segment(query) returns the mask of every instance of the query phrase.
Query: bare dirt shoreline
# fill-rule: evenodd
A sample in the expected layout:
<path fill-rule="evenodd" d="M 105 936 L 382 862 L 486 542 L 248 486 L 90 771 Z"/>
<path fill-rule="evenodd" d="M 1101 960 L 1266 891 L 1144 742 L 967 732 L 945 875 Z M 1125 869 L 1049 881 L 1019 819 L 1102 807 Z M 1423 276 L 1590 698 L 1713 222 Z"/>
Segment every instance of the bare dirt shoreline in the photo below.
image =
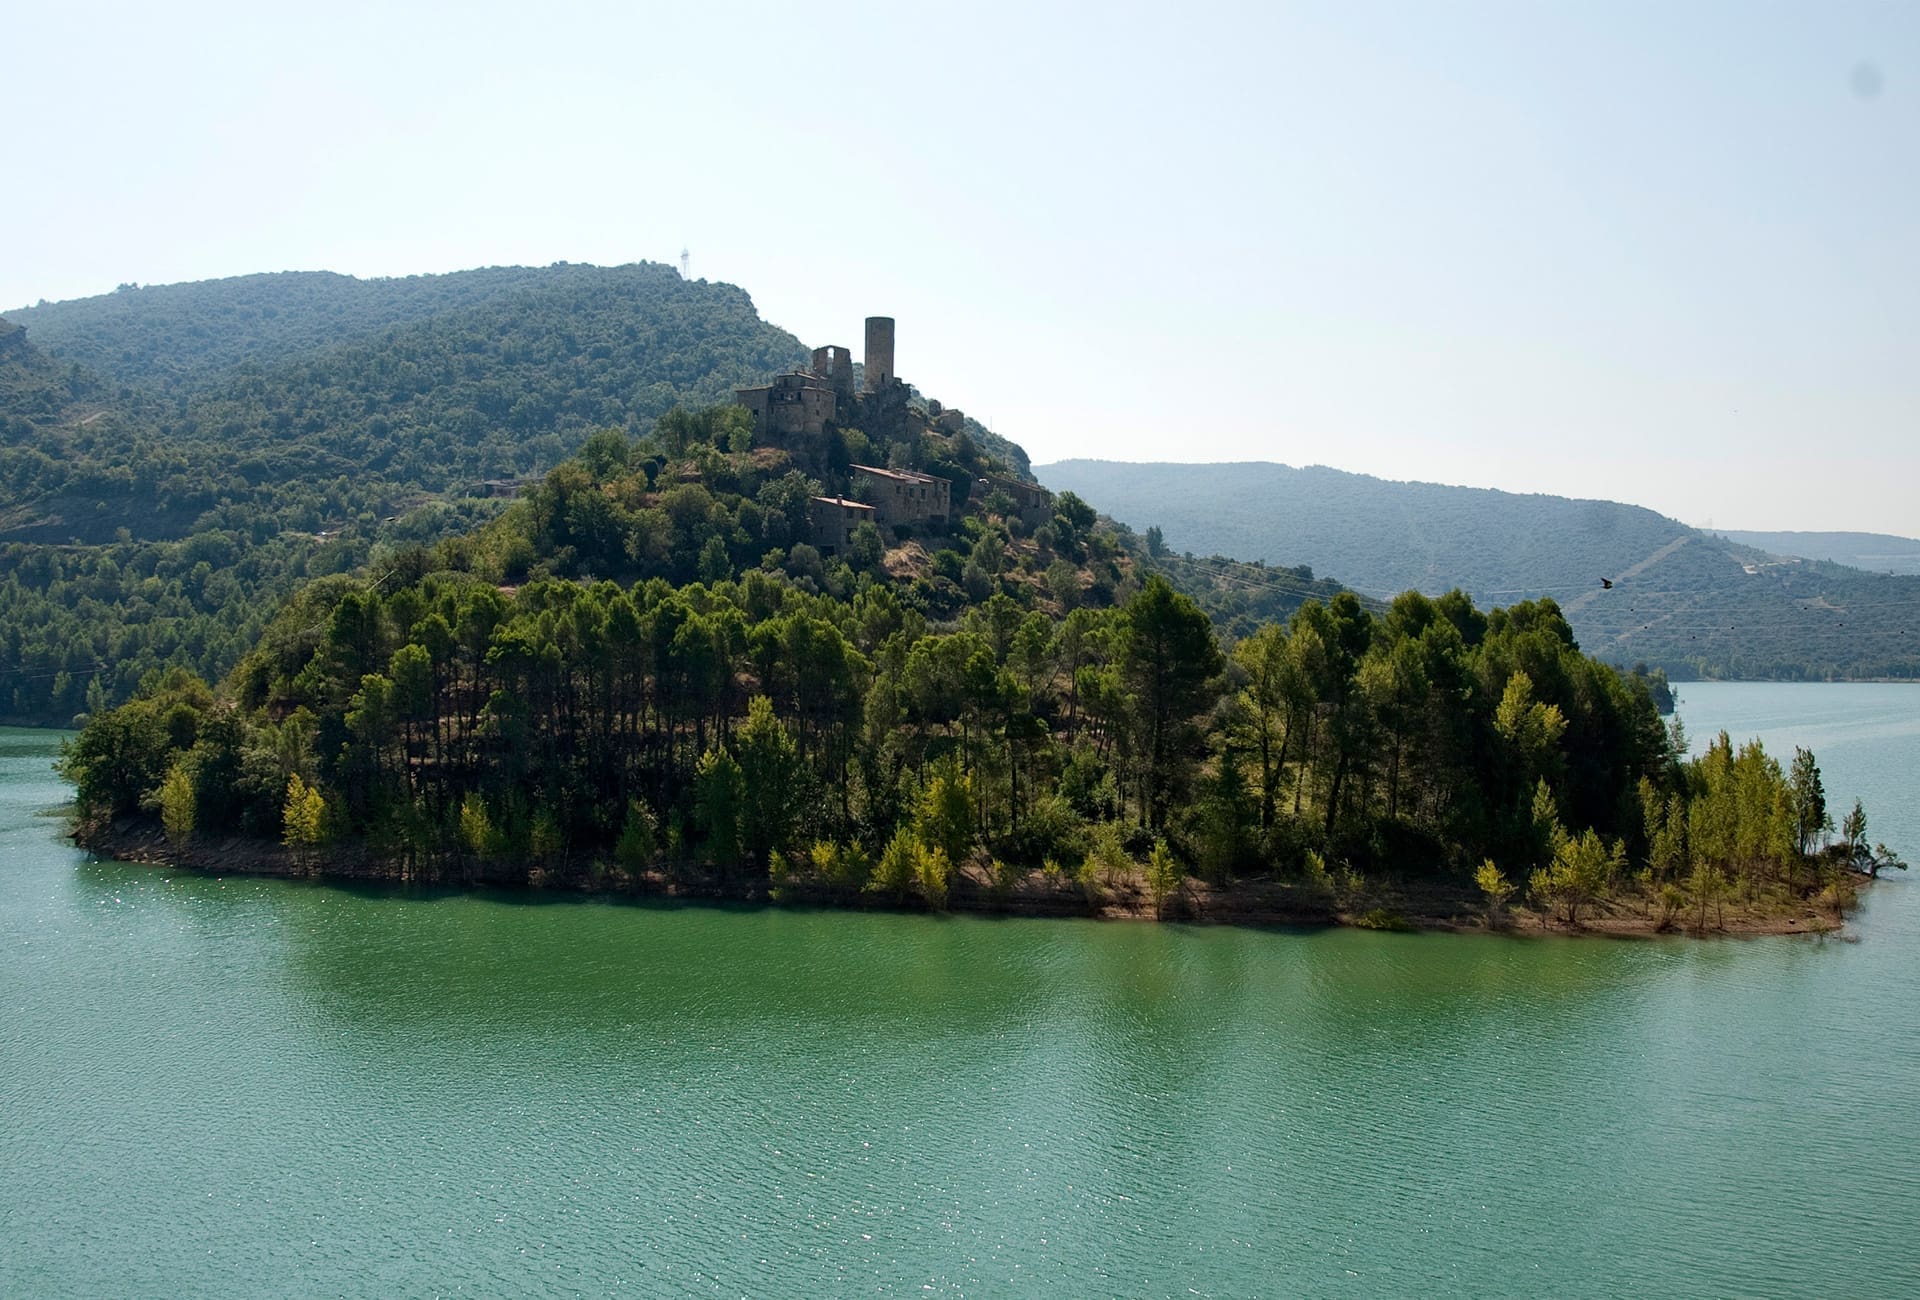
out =
<path fill-rule="evenodd" d="M 703 872 L 534 872 L 531 881 L 519 872 L 491 871 L 481 862 L 450 871 L 418 872 L 375 854 L 365 845 L 335 846 L 302 854 L 272 843 L 244 837 L 197 838 L 182 846 L 170 841 L 155 818 L 141 816 L 74 833 L 77 844 L 104 859 L 189 870 L 211 876 L 237 875 L 479 888 L 521 889 L 539 892 L 837 907 L 852 910 L 927 910 L 917 899 L 851 892 L 812 880 L 775 888 L 763 877 Z M 1345 908 L 1301 886 L 1269 878 L 1245 879 L 1221 888 L 1192 878 L 1166 902 L 1158 920 L 1259 927 L 1342 926 L 1422 932 L 1487 933 L 1490 929 L 1478 899 L 1430 882 L 1383 882 L 1370 889 L 1364 904 Z M 1730 905 L 1708 916 L 1705 930 L 1694 930 L 1689 915 L 1667 923 L 1636 899 L 1596 905 L 1574 927 L 1524 908 L 1511 909 L 1496 930 L 1515 936 L 1646 938 L 1674 935 L 1749 937 L 1839 933 L 1846 917 L 1805 900 L 1791 910 L 1761 911 Z M 980 914 L 1156 920 L 1153 903 L 1138 877 L 1115 882 L 1095 900 L 1070 881 L 1053 881 L 1036 871 L 1008 889 L 995 889 L 981 872 L 963 872 L 952 883 L 947 910 Z M 1856 871 L 1852 884 L 1861 888 L 1870 878 Z"/>

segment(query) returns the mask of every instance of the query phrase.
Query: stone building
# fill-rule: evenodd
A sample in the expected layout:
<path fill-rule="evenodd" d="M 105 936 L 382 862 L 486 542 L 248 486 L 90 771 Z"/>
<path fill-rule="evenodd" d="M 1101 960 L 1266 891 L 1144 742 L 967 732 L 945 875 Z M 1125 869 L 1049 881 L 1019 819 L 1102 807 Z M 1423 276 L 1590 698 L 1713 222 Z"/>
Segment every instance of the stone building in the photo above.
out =
<path fill-rule="evenodd" d="M 812 356 L 812 375 L 832 389 L 838 402 L 849 402 L 855 397 L 852 353 L 845 346 L 830 345 L 814 349 Z"/>
<path fill-rule="evenodd" d="M 1015 510 L 1022 522 L 1029 527 L 1037 527 L 1051 517 L 1052 493 L 1045 487 L 989 472 L 976 481 L 976 496 L 982 500 L 996 492 L 1003 493 L 1014 502 Z"/>
<path fill-rule="evenodd" d="M 853 533 L 861 523 L 875 521 L 877 514 L 875 507 L 862 502 L 839 497 L 813 497 L 810 504 L 811 541 L 816 548 L 826 555 L 844 554 Z"/>
<path fill-rule="evenodd" d="M 736 390 L 736 400 L 753 414 L 756 431 L 766 443 L 781 445 L 795 438 L 820 437 L 836 418 L 838 411 L 837 394 L 828 381 L 814 373 L 797 371 L 775 376 L 770 384 Z M 851 383 L 851 363 L 847 367 L 849 387 Z"/>
<path fill-rule="evenodd" d="M 895 470 L 856 464 L 850 467 L 856 487 L 875 507 L 880 522 L 890 527 L 902 524 L 923 524 L 946 527 L 950 514 L 951 483 L 943 478 L 905 470 Z"/>
<path fill-rule="evenodd" d="M 890 317 L 867 317 L 865 323 L 864 387 L 869 391 L 877 391 L 885 388 L 895 381 L 894 365 L 895 321 Z"/>
<path fill-rule="evenodd" d="M 894 375 L 894 321 L 887 317 L 867 318 L 864 388 L 856 392 L 852 351 L 843 346 L 829 345 L 813 349 L 810 367 L 776 376 L 769 384 L 736 389 L 736 401 L 752 413 L 757 433 L 766 444 L 781 446 L 822 436 L 830 425 L 864 428 L 872 437 L 892 434 L 907 408 L 906 386 Z"/>

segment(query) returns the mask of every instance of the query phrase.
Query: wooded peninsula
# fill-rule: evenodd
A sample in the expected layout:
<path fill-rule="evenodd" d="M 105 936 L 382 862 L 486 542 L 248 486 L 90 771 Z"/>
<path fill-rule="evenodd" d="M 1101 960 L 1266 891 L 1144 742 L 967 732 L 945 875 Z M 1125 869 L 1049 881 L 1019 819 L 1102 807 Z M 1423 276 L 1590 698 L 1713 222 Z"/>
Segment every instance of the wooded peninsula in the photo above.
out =
<path fill-rule="evenodd" d="M 644 438 L 607 429 L 475 532 L 388 552 L 362 572 L 311 579 L 287 599 L 254 648 L 217 687 L 182 669 L 151 673 L 131 702 L 91 714 L 63 763 L 77 790 L 78 840 L 104 853 L 244 870 L 841 903 L 1252 920 L 1342 920 L 1383 929 L 1433 924 L 1688 931 L 1832 928 L 1864 877 L 1903 863 L 1868 841 L 1857 804 L 1836 837 L 1814 755 L 1781 759 L 1722 735 L 1697 759 L 1656 710 L 1650 682 L 1584 655 L 1551 599 L 1482 612 L 1459 592 L 1372 603 L 1291 570 L 1200 563 L 1107 521 L 1069 492 L 1036 509 L 1019 486 L 1021 469 L 959 431 L 910 422 L 892 439 L 834 427 L 806 449 L 768 444 L 740 405 L 669 411 Z M 862 521 L 824 548 L 809 503 L 856 507 L 868 463 L 948 485 L 953 517 L 936 528 Z"/>

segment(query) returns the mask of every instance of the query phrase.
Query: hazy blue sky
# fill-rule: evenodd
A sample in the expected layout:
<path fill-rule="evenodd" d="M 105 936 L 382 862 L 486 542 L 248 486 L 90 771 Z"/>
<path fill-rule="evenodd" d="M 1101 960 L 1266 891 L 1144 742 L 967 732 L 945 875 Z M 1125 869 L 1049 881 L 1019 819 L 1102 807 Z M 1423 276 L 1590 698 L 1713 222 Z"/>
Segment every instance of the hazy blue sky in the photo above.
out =
<path fill-rule="evenodd" d="M 1023 443 L 1039 462 L 1068 456 L 1317 463 L 1382 475 L 1630 500 L 1719 527 L 1920 530 L 1920 4 L 1543 4 L 763 5 L 94 5 L 9 5 L 0 63 L 8 110 L 0 217 L 0 305 L 279 268 L 389 275 L 507 263 L 668 261 L 690 246 L 695 275 L 744 285 L 767 317 L 811 342 L 859 344 L 865 314 L 897 316 L 899 373 Z"/>

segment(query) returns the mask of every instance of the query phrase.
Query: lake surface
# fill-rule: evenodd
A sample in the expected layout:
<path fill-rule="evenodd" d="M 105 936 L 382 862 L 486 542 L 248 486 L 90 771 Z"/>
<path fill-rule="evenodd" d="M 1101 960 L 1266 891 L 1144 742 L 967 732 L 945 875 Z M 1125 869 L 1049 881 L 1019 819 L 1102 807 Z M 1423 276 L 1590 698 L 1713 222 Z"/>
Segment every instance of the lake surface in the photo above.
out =
<path fill-rule="evenodd" d="M 1566 941 L 849 914 L 420 894 L 171 872 L 88 860 L 61 840 L 52 734 L 5 731 L 0 753 L 0 1295 L 823 1294 L 1136 1295 L 1398 1294 L 1914 1295 L 1920 1279 L 1920 887 L 1899 879 L 1877 887 L 1850 940 Z M 1816 748 L 1837 814 L 1863 795 L 1873 835 L 1920 859 L 1920 687 L 1684 685 L 1682 714 L 1697 744 L 1719 729 Z"/>

